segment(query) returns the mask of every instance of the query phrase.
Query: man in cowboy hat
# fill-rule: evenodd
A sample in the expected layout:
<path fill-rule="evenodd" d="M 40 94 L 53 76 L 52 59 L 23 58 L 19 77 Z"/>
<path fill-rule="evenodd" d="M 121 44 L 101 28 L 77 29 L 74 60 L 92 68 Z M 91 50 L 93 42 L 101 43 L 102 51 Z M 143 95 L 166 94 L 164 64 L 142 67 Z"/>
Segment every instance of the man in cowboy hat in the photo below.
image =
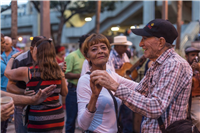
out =
<path fill-rule="evenodd" d="M 195 124 L 199 131 L 200 131 L 200 102 L 199 104 L 200 98 L 200 64 L 198 60 L 198 55 L 200 51 L 200 50 L 194 47 L 190 46 L 189 46 L 185 48 L 185 55 L 186 59 L 191 66 L 193 70 L 193 75 L 192 90 L 192 94 L 191 111 L 191 117 L 192 119 L 194 124 Z"/>
<path fill-rule="evenodd" d="M 126 53 L 126 52 L 128 48 L 128 46 L 131 46 L 132 44 L 132 42 L 128 41 L 126 36 L 118 36 L 114 37 L 114 42 L 110 44 L 113 45 L 114 45 L 114 49 L 112 50 L 111 50 L 109 59 L 111 60 L 113 64 L 115 69 L 120 69 L 120 68 L 123 64 L 125 62 L 130 62 L 128 57 Z"/>
<path fill-rule="evenodd" d="M 115 69 L 120 69 L 123 64 L 123 63 L 127 62 L 131 62 L 130 61 L 126 53 L 128 46 L 131 46 L 132 44 L 132 42 L 128 41 L 126 36 L 118 36 L 114 37 L 114 42 L 110 44 L 115 46 L 113 50 L 111 50 L 109 59 L 112 63 Z M 122 104 L 120 108 L 120 112 L 121 122 L 120 122 L 122 126 L 123 129 L 123 133 L 132 133 L 133 131 L 133 112 L 124 104 Z"/>

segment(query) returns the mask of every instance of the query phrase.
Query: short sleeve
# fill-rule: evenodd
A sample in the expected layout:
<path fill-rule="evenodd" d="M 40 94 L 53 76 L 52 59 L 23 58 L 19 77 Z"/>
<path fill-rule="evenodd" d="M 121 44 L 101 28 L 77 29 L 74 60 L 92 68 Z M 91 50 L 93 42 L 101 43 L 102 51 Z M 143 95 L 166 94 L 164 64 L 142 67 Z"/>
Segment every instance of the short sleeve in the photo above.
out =
<path fill-rule="evenodd" d="M 65 72 L 65 74 L 72 71 L 73 69 L 74 59 L 73 55 L 68 55 L 65 60 L 67 67 L 67 68 Z"/>

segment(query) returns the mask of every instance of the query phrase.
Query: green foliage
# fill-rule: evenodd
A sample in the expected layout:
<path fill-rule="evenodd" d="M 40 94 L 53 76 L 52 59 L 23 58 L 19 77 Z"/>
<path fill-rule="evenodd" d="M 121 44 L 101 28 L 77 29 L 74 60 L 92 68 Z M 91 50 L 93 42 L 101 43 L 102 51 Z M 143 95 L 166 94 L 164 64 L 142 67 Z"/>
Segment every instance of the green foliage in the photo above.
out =
<path fill-rule="evenodd" d="M 68 10 L 74 11 L 78 11 L 81 10 L 82 12 L 93 13 L 96 11 L 96 2 L 98 1 L 76 1 L 75 3 L 74 1 L 73 7 L 68 8 Z M 115 8 L 115 1 L 102 1 L 101 4 L 101 12 L 114 10 Z"/>
<path fill-rule="evenodd" d="M 70 20 L 75 14 L 90 13 L 96 13 L 96 11 L 97 1 L 61 1 L 58 0 L 54 1 L 50 1 L 50 8 L 52 9 L 56 9 L 59 13 L 60 11 L 60 16 L 57 17 L 60 19 L 60 22 L 57 34 L 57 44 L 59 45 L 61 41 L 62 28 L 64 24 Z M 101 12 L 107 11 L 111 11 L 115 9 L 115 2 L 117 1 L 102 1 L 101 4 Z M 38 12 L 40 12 L 40 7 L 39 9 L 40 3 L 40 1 L 31 1 L 35 7 Z M 71 11 L 71 15 L 67 16 L 65 14 L 66 9 Z M 53 40 L 55 40 L 54 38 Z M 53 38 L 53 35 L 52 36 Z"/>
<path fill-rule="evenodd" d="M 96 11 L 96 5 L 97 1 L 74 1 L 76 2 L 70 1 L 62 1 L 56 0 L 58 1 L 50 1 L 50 7 L 51 9 L 55 9 L 62 14 L 60 15 L 65 17 L 66 19 L 67 17 L 65 16 L 64 16 L 64 12 L 65 10 L 69 10 L 73 13 L 71 14 L 74 15 L 78 13 L 95 13 Z M 107 11 L 111 11 L 115 9 L 115 2 L 117 1 L 102 1 L 101 4 L 101 12 Z M 40 1 L 31 1 L 34 5 L 38 12 L 40 12 L 39 5 L 40 7 Z M 72 17 L 70 16 L 68 17 L 70 18 Z"/>

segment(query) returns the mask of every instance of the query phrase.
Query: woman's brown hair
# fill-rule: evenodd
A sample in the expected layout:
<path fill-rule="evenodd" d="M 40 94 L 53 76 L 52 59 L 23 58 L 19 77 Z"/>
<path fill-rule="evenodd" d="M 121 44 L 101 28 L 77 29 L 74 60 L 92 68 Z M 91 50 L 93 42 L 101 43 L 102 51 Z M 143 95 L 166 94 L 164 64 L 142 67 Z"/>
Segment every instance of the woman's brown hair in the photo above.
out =
<path fill-rule="evenodd" d="M 56 54 L 55 49 L 53 45 L 49 39 L 41 39 L 36 43 L 37 51 L 37 61 L 34 65 L 34 69 L 36 65 L 38 65 L 40 74 L 41 74 L 41 78 L 44 80 L 55 79 L 53 80 L 60 79 L 61 77 L 61 70 L 56 60 Z"/>
<path fill-rule="evenodd" d="M 104 35 L 100 34 L 92 33 L 94 34 L 92 34 L 88 37 L 86 39 L 83 44 L 82 49 L 85 57 L 87 57 L 87 54 L 90 46 L 100 43 L 102 43 L 106 44 L 107 47 L 110 53 L 111 48 L 110 44 L 108 40 Z"/>

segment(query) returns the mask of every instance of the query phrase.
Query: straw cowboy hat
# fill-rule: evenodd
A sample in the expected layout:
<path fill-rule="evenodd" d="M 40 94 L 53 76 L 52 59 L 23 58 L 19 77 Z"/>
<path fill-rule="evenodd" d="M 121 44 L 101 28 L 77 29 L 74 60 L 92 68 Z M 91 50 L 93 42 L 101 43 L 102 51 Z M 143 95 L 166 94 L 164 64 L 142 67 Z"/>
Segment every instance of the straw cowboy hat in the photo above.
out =
<path fill-rule="evenodd" d="M 113 45 L 128 45 L 128 46 L 132 45 L 132 42 L 128 41 L 127 42 L 127 37 L 125 36 L 118 36 L 114 37 L 114 42 L 110 44 Z"/>

